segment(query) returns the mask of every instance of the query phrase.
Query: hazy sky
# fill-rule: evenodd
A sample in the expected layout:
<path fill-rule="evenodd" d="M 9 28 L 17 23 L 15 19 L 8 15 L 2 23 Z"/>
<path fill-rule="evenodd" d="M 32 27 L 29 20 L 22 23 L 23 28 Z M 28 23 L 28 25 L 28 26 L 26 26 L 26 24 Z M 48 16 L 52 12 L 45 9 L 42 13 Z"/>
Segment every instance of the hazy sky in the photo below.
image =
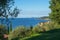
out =
<path fill-rule="evenodd" d="M 49 12 L 50 14 L 49 4 L 49 0 L 15 0 L 15 5 L 21 10 L 22 10 L 20 14 L 17 16 L 20 18 L 25 18 L 28 17 L 26 18 L 35 17 L 48 16 Z"/>

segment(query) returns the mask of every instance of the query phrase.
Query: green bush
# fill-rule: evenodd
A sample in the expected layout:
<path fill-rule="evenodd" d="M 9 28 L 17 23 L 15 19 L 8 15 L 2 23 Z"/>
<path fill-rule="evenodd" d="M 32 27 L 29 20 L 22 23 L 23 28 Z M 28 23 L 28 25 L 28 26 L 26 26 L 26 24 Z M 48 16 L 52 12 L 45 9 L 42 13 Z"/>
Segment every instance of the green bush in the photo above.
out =
<path fill-rule="evenodd" d="M 6 34 L 8 34 L 8 31 L 6 26 L 2 25 L 0 25 L 0 39 L 3 40 L 4 40 L 4 39 L 3 35 Z"/>
<path fill-rule="evenodd" d="M 38 33 L 47 31 L 55 29 L 59 26 L 58 24 L 53 22 L 48 22 L 50 23 L 44 23 L 41 27 L 40 25 L 42 24 L 37 25 L 33 28 L 33 32 Z"/>
<path fill-rule="evenodd" d="M 58 23 L 54 22 L 51 21 L 48 25 L 49 29 L 51 30 L 56 29 L 60 29 L 60 25 Z"/>
<path fill-rule="evenodd" d="M 41 27 L 37 25 L 35 27 L 34 25 L 33 32 L 34 33 L 38 33 L 42 31 L 43 31 Z"/>
<path fill-rule="evenodd" d="M 12 32 L 10 32 L 9 36 L 9 40 L 19 38 L 21 38 L 25 36 L 25 31 L 26 31 L 25 27 L 22 26 L 20 27 L 15 28 Z"/>
<path fill-rule="evenodd" d="M 15 28 L 15 31 L 14 29 L 11 33 L 10 31 L 9 38 L 9 40 L 13 39 L 12 40 L 18 39 L 16 40 L 19 40 L 21 38 L 23 38 L 31 35 L 32 34 L 32 30 L 31 32 L 30 28 L 27 28 L 23 26 L 18 26 L 20 27 Z"/>

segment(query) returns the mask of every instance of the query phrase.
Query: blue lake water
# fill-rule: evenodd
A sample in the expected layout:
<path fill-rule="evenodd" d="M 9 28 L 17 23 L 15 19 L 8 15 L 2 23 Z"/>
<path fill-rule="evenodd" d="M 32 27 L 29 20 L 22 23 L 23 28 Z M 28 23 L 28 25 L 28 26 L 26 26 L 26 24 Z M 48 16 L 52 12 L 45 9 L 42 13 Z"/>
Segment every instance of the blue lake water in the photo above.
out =
<path fill-rule="evenodd" d="M 34 18 L 14 18 L 16 19 L 12 20 L 12 24 L 13 28 L 14 28 L 18 26 L 22 26 L 23 24 L 23 26 L 27 26 L 27 27 L 36 25 L 41 22 L 46 22 L 48 20 L 42 20 Z"/>

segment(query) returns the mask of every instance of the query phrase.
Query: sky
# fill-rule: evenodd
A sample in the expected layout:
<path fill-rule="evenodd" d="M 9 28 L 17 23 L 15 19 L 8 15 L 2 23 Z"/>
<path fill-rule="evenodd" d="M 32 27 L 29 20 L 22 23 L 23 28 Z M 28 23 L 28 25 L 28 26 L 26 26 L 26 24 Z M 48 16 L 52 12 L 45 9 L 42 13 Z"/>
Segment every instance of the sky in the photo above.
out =
<path fill-rule="evenodd" d="M 48 16 L 50 12 L 49 5 L 49 0 L 15 0 L 15 6 L 17 6 L 21 11 L 19 15 L 18 14 L 18 18 L 28 18 L 37 17 Z"/>

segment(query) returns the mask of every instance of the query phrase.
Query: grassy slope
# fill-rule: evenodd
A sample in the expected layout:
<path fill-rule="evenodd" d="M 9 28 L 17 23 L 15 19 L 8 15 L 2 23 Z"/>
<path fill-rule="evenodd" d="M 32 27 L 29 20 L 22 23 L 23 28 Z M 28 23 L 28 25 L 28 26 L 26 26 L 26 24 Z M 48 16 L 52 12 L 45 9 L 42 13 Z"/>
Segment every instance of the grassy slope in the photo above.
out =
<path fill-rule="evenodd" d="M 47 32 L 41 33 L 37 35 L 29 37 L 22 39 L 23 40 L 60 40 L 60 29 L 54 29 L 56 30 L 52 30 Z"/>

